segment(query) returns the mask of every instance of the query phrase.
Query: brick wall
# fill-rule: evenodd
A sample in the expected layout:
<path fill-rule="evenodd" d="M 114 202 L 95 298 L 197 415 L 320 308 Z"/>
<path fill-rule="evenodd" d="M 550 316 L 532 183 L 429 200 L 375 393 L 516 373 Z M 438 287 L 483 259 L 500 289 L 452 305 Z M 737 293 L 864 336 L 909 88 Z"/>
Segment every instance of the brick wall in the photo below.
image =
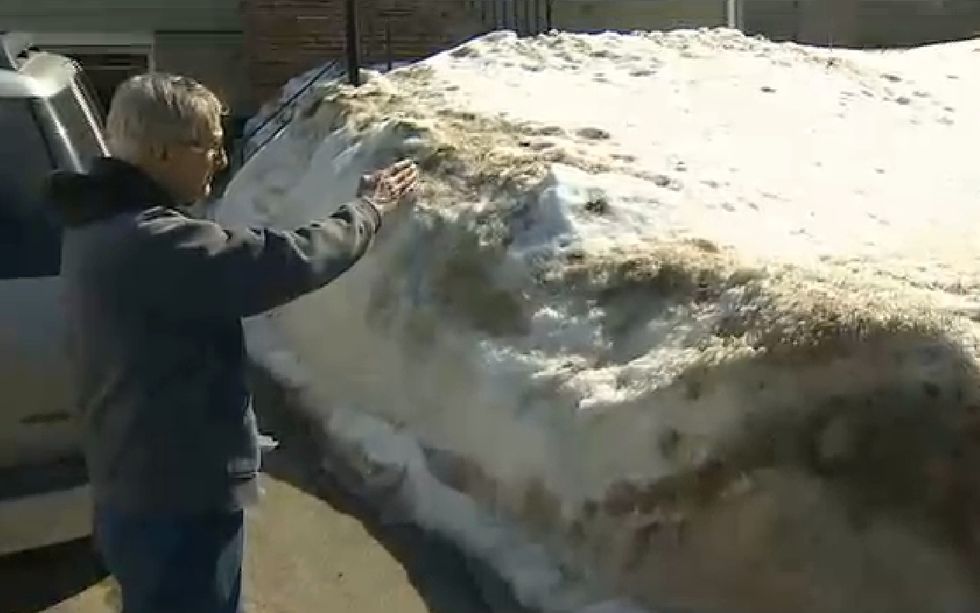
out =
<path fill-rule="evenodd" d="M 154 55 L 155 65 L 158 70 L 188 75 L 202 82 L 214 91 L 230 108 L 231 113 L 237 115 L 248 115 L 255 111 L 255 105 L 246 76 L 243 55 L 242 34 L 235 32 L 159 32 L 154 37 Z"/>
<path fill-rule="evenodd" d="M 249 75 L 256 97 L 260 100 L 272 99 L 287 80 L 310 69 L 333 60 L 343 60 L 345 56 L 346 25 L 345 0 L 243 0 L 243 14 Z M 365 63 L 385 62 L 390 57 L 394 60 L 418 59 L 449 47 L 482 31 L 479 13 L 469 0 L 358 0 L 362 58 Z"/>
<path fill-rule="evenodd" d="M 744 0 L 744 22 L 748 33 L 760 33 L 776 39 L 794 39 L 810 43 L 857 46 L 906 45 L 965 37 L 980 32 L 980 0 Z M 274 97 L 287 80 L 312 68 L 345 57 L 345 0 L 241 0 L 247 64 L 254 100 L 259 103 Z M 516 15 L 522 3 L 511 0 L 357 0 L 360 19 L 362 59 L 366 64 L 422 58 L 494 27 L 518 28 L 530 14 Z M 554 26 L 572 30 L 652 28 L 719 24 L 724 18 L 725 0 L 553 0 Z M 529 0 L 537 14 L 546 1 Z M 517 16 L 510 23 L 502 17 L 513 13 Z"/>

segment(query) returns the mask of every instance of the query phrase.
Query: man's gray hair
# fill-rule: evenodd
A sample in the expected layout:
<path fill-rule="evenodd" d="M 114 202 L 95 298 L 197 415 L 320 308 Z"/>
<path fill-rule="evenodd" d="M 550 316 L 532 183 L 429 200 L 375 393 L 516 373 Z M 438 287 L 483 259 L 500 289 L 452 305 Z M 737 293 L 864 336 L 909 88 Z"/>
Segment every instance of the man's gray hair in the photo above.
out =
<path fill-rule="evenodd" d="M 223 105 L 215 94 L 194 79 L 163 73 L 150 73 L 132 77 L 119 86 L 113 98 L 107 122 L 107 137 L 111 154 L 126 161 L 134 161 L 154 149 L 163 149 L 182 144 L 207 144 L 213 139 L 212 132 L 220 123 Z"/>

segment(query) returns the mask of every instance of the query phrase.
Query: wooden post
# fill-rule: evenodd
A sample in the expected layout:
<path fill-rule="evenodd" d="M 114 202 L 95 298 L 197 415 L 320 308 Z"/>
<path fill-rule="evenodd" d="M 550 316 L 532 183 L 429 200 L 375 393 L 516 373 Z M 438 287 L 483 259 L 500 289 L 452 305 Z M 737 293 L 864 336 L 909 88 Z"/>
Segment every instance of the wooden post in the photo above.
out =
<path fill-rule="evenodd" d="M 357 0 L 347 0 L 346 6 L 347 28 L 346 44 L 347 48 L 347 68 L 350 85 L 360 86 L 360 68 L 358 23 L 356 7 Z"/>

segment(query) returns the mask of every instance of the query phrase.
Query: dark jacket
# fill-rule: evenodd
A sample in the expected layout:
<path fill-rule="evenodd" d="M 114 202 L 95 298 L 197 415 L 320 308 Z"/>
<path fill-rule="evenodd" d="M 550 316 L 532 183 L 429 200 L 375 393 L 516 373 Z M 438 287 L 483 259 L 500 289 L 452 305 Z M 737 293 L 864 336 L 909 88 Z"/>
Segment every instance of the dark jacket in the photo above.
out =
<path fill-rule="evenodd" d="M 253 487 L 259 464 L 256 421 L 244 379 L 245 354 L 241 318 L 258 314 L 322 287 L 348 269 L 365 253 L 381 222 L 377 209 L 361 200 L 342 206 L 328 219 L 291 232 L 263 229 L 236 231 L 185 215 L 159 186 L 136 168 L 114 159 L 99 160 L 88 175 L 62 174 L 52 177 L 51 188 L 65 226 L 62 256 L 71 358 L 75 369 L 75 391 L 84 429 L 84 446 L 96 502 L 125 512 L 186 513 L 241 508 L 243 492 Z"/>

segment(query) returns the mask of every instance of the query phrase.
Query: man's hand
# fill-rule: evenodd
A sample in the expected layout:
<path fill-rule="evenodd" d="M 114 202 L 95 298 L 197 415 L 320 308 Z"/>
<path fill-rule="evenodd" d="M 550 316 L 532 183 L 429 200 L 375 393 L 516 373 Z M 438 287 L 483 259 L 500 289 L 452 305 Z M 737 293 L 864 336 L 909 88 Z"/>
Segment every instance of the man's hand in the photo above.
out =
<path fill-rule="evenodd" d="M 376 205 L 383 214 L 394 211 L 414 193 L 418 185 L 419 173 L 416 164 L 409 160 L 403 160 L 381 171 L 362 177 L 357 195 L 368 199 Z"/>

